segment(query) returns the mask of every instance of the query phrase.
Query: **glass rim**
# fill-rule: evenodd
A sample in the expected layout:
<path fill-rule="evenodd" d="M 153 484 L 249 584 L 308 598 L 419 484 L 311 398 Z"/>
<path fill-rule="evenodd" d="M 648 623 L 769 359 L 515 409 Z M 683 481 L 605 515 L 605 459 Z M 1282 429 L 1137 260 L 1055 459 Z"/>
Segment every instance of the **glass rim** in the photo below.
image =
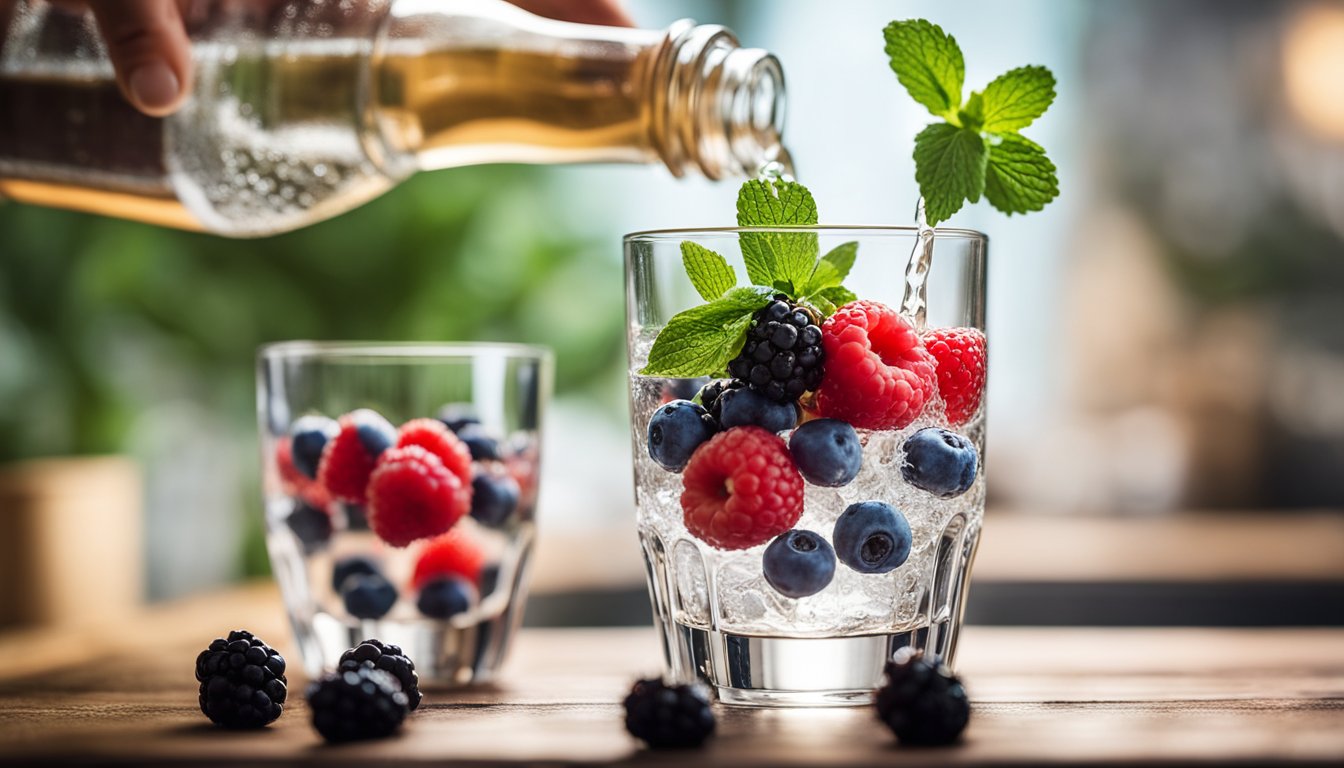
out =
<path fill-rule="evenodd" d="M 622 238 L 624 242 L 662 241 L 672 239 L 692 239 L 697 235 L 731 235 L 745 233 L 785 233 L 852 234 L 858 236 L 896 237 L 917 236 L 919 227 L 904 225 L 860 225 L 826 224 L 764 227 L 706 227 L 651 229 L 627 233 Z M 987 234 L 973 229 L 940 227 L 934 229 L 935 237 L 988 243 L 989 238 Z"/>
<path fill-rule="evenodd" d="M 361 359 L 366 360 L 409 358 L 428 360 L 457 360 L 487 357 L 527 360 L 548 363 L 553 359 L 553 351 L 545 346 L 506 342 L 358 341 L 285 340 L 261 345 L 257 351 L 257 359 L 266 361 L 304 359 L 313 360 Z"/>

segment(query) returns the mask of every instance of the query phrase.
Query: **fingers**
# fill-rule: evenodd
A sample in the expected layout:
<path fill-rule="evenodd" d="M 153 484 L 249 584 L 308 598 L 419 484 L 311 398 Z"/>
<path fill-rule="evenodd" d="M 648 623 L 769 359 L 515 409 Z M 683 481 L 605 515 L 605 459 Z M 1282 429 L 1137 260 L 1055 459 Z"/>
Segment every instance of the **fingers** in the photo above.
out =
<path fill-rule="evenodd" d="M 192 72 L 189 43 L 176 0 L 99 0 L 90 4 L 102 35 L 107 45 L 120 87 L 127 99 L 141 111 L 154 116 L 163 116 L 175 111 L 185 98 L 190 87 Z"/>
<path fill-rule="evenodd" d="M 578 23 L 629 27 L 634 23 L 621 7 L 619 0 L 509 0 L 516 5 L 534 14 L 554 19 Z"/>

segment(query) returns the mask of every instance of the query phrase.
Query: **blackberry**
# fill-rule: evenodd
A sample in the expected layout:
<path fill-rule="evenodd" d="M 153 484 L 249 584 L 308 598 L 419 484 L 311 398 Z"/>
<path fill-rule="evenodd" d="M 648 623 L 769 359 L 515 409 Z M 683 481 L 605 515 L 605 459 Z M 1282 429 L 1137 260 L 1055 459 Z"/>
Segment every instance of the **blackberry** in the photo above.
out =
<path fill-rule="evenodd" d="M 360 665 L 354 669 L 335 672 L 324 677 L 310 686 L 306 697 L 311 710 L 313 727 L 329 742 L 339 742 L 382 738 L 390 735 L 399 729 L 408 711 L 408 699 L 394 675 L 382 670 Z"/>
<path fill-rule="evenodd" d="M 821 384 L 824 355 L 821 344 L 822 334 L 818 318 L 812 310 L 790 301 L 784 295 L 776 295 L 772 301 L 754 314 L 742 352 L 728 364 L 728 370 L 733 377 L 745 381 L 750 388 L 776 402 L 795 402 L 805 392 L 814 390 Z"/>
<path fill-rule="evenodd" d="M 887 683 L 877 691 L 876 705 L 878 716 L 904 744 L 932 746 L 950 744 L 956 741 L 967 724 L 970 714 L 970 704 L 962 683 L 941 663 L 926 661 L 921 654 L 913 653 L 886 664 Z"/>
<path fill-rule="evenodd" d="M 638 680 L 624 701 L 626 727 L 629 733 L 655 749 L 699 747 L 715 730 L 715 716 L 706 695 L 701 687 L 694 685 L 668 685 L 658 679 Z"/>
<path fill-rule="evenodd" d="M 696 396 L 701 404 L 709 413 L 716 423 L 721 421 L 721 415 L 722 403 L 720 399 L 725 392 L 746 387 L 746 382 L 738 379 L 719 379 L 712 380 L 701 388 Z"/>
<path fill-rule="evenodd" d="M 351 671 L 360 667 L 365 667 L 383 670 L 396 678 L 406 696 L 409 710 L 414 711 L 420 704 L 422 696 L 418 686 L 418 676 L 413 662 L 398 645 L 385 644 L 375 639 L 368 639 L 343 653 L 338 664 L 338 671 Z"/>
<path fill-rule="evenodd" d="M 245 729 L 262 727 L 279 718 L 287 695 L 286 664 L 282 656 L 248 631 L 238 630 L 229 633 L 228 638 L 216 638 L 196 659 L 195 676 L 199 683 L 199 704 L 202 712 L 214 723 L 228 728 Z"/>

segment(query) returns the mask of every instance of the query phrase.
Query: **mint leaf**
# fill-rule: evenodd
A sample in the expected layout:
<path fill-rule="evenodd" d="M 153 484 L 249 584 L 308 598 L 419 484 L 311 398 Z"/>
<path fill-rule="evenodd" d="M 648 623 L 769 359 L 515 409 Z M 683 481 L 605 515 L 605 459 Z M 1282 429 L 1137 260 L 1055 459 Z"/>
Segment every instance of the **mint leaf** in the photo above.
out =
<path fill-rule="evenodd" d="M 961 50 L 952 36 L 948 35 L 938 26 L 923 19 L 891 22 L 884 28 L 885 50 L 890 59 L 890 65 L 900 82 L 914 99 L 938 117 L 952 117 L 961 104 L 961 92 L 964 76 L 964 62 Z"/>
<path fill-rule="evenodd" d="M 736 285 L 736 275 L 734 270 L 721 255 L 698 244 L 691 241 L 683 241 L 680 246 L 685 271 L 699 295 L 707 301 L 714 301 Z"/>
<path fill-rule="evenodd" d="M 973 92 L 966 102 L 958 112 L 958 121 L 961 126 L 969 130 L 979 132 L 982 128 L 984 120 L 983 107 L 983 94 L 979 92 Z"/>
<path fill-rule="evenodd" d="M 833 303 L 817 294 L 813 294 L 808 296 L 801 300 L 802 303 L 809 305 L 820 313 L 824 319 L 835 313 L 836 307 Z"/>
<path fill-rule="evenodd" d="M 1009 214 L 1039 211 L 1059 194 L 1055 165 L 1046 157 L 1043 149 L 1028 139 L 1016 134 L 1003 135 L 1000 142 L 990 147 L 988 164 L 985 176 L 985 195 L 989 202 L 1001 211 Z"/>
<path fill-rule="evenodd" d="M 757 285 L 774 286 L 782 282 L 788 284 L 787 294 L 794 296 L 805 286 L 812 273 L 818 249 L 816 233 L 741 233 L 740 244 L 750 280 Z M 817 224 L 818 217 L 815 201 L 807 188 L 795 182 L 751 180 L 742 185 L 737 202 L 737 224 L 743 227 L 762 227 Z"/>
<path fill-rule="evenodd" d="M 833 286 L 820 292 L 819 296 L 829 301 L 836 306 L 842 306 L 851 302 L 857 300 L 857 296 L 850 290 L 841 286 Z"/>
<path fill-rule="evenodd" d="M 1011 70 L 992 81 L 984 91 L 983 118 L 983 130 L 990 133 L 1000 133 L 1015 132 L 1029 125 L 1046 111 L 1055 98 L 1055 78 L 1048 68 L 1040 66 L 1028 66 Z"/>
<path fill-rule="evenodd" d="M 736 288 L 715 301 L 686 310 L 672 317 L 656 337 L 646 365 L 640 372 L 644 375 L 688 378 L 715 373 L 725 368 L 728 362 L 741 351 L 752 314 L 769 302 L 769 296 L 754 288 Z"/>
<path fill-rule="evenodd" d="M 836 246 L 822 258 L 822 262 L 830 264 L 835 268 L 838 275 L 836 284 L 844 280 L 848 275 L 856 259 L 858 241 L 850 241 Z"/>
<path fill-rule="evenodd" d="M 802 293 L 808 295 L 814 295 L 823 289 L 840 285 L 848 274 L 854 263 L 858 246 L 858 242 L 848 242 L 837 246 L 816 262 L 813 272 Z"/>
<path fill-rule="evenodd" d="M 933 123 L 918 134 L 913 157 L 916 164 L 916 179 L 925 202 L 926 217 L 930 226 L 934 226 L 948 218 L 963 206 L 964 201 L 977 202 L 984 191 L 988 148 L 978 133 L 946 123 Z"/>

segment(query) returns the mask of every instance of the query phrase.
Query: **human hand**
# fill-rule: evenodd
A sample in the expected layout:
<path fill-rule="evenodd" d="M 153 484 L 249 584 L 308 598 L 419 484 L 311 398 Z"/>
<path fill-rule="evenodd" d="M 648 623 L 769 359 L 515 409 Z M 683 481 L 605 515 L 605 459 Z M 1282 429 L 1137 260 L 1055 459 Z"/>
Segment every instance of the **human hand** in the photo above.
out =
<path fill-rule="evenodd" d="M 62 6 L 91 7 L 100 33 L 106 42 L 119 86 L 126 98 L 139 110 L 153 116 L 165 116 L 175 111 L 189 94 L 193 69 L 188 38 L 183 18 L 184 9 L 202 4 L 196 0 L 55 0 Z M 516 5 L 537 15 L 571 22 L 616 26 L 632 26 L 631 21 L 619 6 L 619 0 L 510 0 Z"/>

